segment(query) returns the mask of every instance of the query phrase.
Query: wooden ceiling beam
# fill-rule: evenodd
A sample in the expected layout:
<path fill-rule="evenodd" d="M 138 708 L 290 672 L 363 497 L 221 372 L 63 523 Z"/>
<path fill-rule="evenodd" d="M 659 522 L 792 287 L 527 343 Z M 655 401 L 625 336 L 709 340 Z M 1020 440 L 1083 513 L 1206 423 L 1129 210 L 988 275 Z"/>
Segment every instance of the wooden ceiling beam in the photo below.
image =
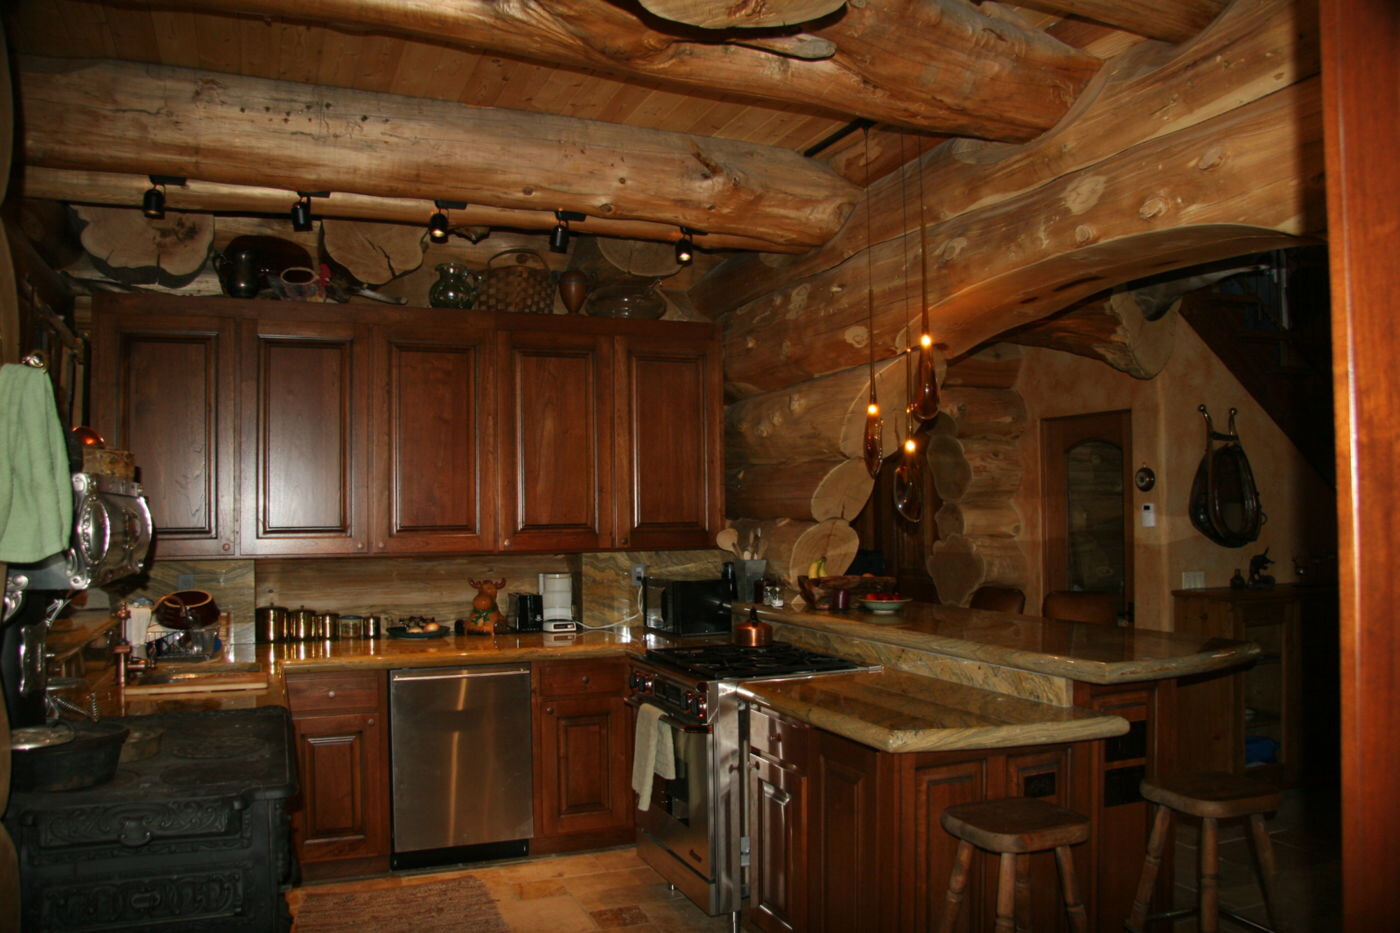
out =
<path fill-rule="evenodd" d="M 16 183 L 16 193 L 26 197 L 77 203 L 138 207 L 150 181 L 142 175 L 25 166 Z M 183 186 L 166 186 L 165 207 L 175 211 L 286 215 L 296 196 L 293 189 L 238 185 L 192 180 Z M 328 198 L 313 201 L 316 216 L 425 225 L 436 208 L 432 200 L 382 197 L 339 192 Z M 551 229 L 557 222 L 552 212 L 528 211 L 469 204 L 465 209 L 450 209 L 447 213 L 453 227 L 486 227 L 541 231 Z M 638 221 L 589 217 L 569 223 L 572 232 L 625 239 L 670 242 L 679 238 L 676 226 Z M 695 239 L 704 250 L 795 251 L 802 247 L 778 245 L 750 237 L 714 233 Z"/>
<path fill-rule="evenodd" d="M 801 60 L 754 47 L 751 29 L 720 33 L 680 26 L 666 32 L 609 0 L 524 0 L 514 3 L 477 0 L 162 0 L 148 0 L 146 5 L 222 14 L 247 14 L 418 38 L 496 52 L 551 65 L 600 71 L 619 77 L 808 108 L 945 134 L 1008 141 L 1027 141 L 1056 124 L 1101 65 L 1101 60 L 1052 38 L 992 3 L 980 8 L 963 0 L 870 0 L 846 9 L 807 34 L 833 44 L 836 52 L 824 60 Z"/>
<path fill-rule="evenodd" d="M 133 174 L 166 174 L 225 184 L 404 198 L 456 200 L 521 211 L 573 210 L 602 219 L 640 221 L 745 237 L 790 247 L 815 246 L 832 236 L 850 212 L 859 189 L 819 163 L 785 149 L 578 119 L 159 66 L 22 57 L 18 83 L 22 114 L 24 163 L 32 166 Z"/>
<path fill-rule="evenodd" d="M 1212 22 L 1227 5 L 1227 0 L 1017 0 L 1019 5 L 1038 10 L 1065 15 L 1073 15 L 1151 38 L 1177 43 L 1190 39 Z"/>

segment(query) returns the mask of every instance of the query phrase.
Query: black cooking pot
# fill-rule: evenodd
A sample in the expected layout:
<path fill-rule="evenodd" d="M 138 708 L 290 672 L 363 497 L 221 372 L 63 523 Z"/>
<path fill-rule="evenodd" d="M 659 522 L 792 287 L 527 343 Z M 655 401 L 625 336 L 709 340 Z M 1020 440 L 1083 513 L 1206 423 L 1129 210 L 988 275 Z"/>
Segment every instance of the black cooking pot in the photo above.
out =
<path fill-rule="evenodd" d="M 201 590 L 183 590 L 160 597 L 153 611 L 158 622 L 166 628 L 186 631 L 202 629 L 215 624 L 218 620 L 219 612 L 217 605 L 210 594 Z"/>
<path fill-rule="evenodd" d="M 11 764 L 13 789 L 18 792 L 52 792 L 78 789 L 105 783 L 114 776 L 122 747 L 129 731 L 127 726 L 111 719 L 98 722 L 62 722 L 56 725 L 16 730 L 12 735 Z M 45 740 L 59 739 L 56 744 L 37 744 Z M 62 739 L 66 730 L 72 730 L 71 738 Z"/>

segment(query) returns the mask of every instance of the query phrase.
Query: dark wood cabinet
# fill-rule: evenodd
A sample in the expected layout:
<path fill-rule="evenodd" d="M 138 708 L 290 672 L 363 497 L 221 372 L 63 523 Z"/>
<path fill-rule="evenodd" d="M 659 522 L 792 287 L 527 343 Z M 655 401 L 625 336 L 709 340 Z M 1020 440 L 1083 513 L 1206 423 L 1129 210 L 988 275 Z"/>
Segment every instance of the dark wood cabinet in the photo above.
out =
<path fill-rule="evenodd" d="M 750 885 L 749 918 L 757 927 L 770 933 L 807 930 L 808 873 L 807 862 L 808 828 L 808 770 L 811 766 L 809 742 L 811 727 L 789 720 L 760 706 L 750 710 Z"/>
<path fill-rule="evenodd" d="M 1328 586 L 1279 585 L 1268 589 L 1218 588 L 1175 591 L 1174 626 L 1178 632 L 1256 642 L 1262 650 L 1257 662 L 1247 668 L 1183 679 L 1177 693 L 1182 736 L 1179 752 L 1183 767 L 1243 772 L 1288 786 L 1302 782 L 1329 781 L 1337 774 L 1339 698 L 1336 588 Z M 1255 755 L 1247 756 L 1247 744 L 1252 738 L 1258 747 Z"/>
<path fill-rule="evenodd" d="M 722 367 L 718 335 L 709 327 L 679 325 L 666 335 L 622 336 L 617 340 L 616 535 L 618 546 L 637 549 L 711 547 L 722 520 L 723 471 L 722 444 Z"/>
<path fill-rule="evenodd" d="M 395 323 L 376 332 L 376 385 L 383 387 L 374 402 L 372 536 L 375 553 L 406 554 L 482 551 L 494 548 L 496 504 L 494 422 L 494 338 L 488 319 L 458 323 Z"/>
<path fill-rule="evenodd" d="M 101 296 L 95 305 L 95 421 L 114 444 L 132 446 L 151 500 L 161 557 L 326 556 L 709 547 L 722 517 L 722 395 L 718 329 L 706 324 L 464 312 L 446 318 L 436 310 L 144 296 Z"/>
<path fill-rule="evenodd" d="M 587 331 L 575 332 L 531 322 L 502 322 L 499 337 L 501 411 L 498 429 L 500 457 L 501 548 L 508 550 L 597 550 L 612 547 L 612 340 L 606 335 Z"/>
<path fill-rule="evenodd" d="M 236 549 L 235 504 L 238 483 L 236 401 L 238 378 L 234 321 L 206 314 L 99 314 L 96 319 L 93 385 L 93 424 L 111 447 L 132 450 L 155 525 L 155 553 L 159 557 L 231 557 Z M 99 294 L 96 307 L 104 310 L 114 301 L 110 296 Z"/>
<path fill-rule="evenodd" d="M 292 813 L 293 838 L 305 877 L 312 878 L 387 870 L 390 847 L 389 774 L 386 685 L 384 672 L 288 674 L 286 684 L 292 716 L 300 783 L 300 798 Z"/>
<path fill-rule="evenodd" d="M 534 669 L 536 832 L 531 851 L 548 853 L 628 842 L 632 836 L 634 802 L 630 786 L 632 732 L 630 712 L 625 704 L 625 666 L 620 658 L 536 662 Z"/>

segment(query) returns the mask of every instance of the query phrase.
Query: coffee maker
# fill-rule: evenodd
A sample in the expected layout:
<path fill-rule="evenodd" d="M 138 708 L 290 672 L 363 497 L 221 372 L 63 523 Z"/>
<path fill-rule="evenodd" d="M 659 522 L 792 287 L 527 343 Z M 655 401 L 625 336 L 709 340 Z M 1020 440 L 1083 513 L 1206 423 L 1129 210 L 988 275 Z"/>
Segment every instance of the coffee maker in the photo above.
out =
<path fill-rule="evenodd" d="M 548 633 L 563 633 L 577 631 L 577 623 L 575 619 L 573 597 L 573 575 L 569 573 L 539 573 L 539 585 L 541 600 L 541 630 Z"/>

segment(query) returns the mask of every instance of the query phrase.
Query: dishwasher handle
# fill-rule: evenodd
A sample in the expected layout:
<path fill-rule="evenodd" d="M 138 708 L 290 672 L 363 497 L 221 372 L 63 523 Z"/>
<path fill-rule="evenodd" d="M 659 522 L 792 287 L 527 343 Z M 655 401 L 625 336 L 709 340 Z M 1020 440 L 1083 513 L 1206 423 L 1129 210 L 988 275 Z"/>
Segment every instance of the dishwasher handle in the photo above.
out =
<path fill-rule="evenodd" d="M 438 672 L 432 672 L 421 669 L 391 670 L 390 681 L 396 683 L 420 681 L 461 680 L 494 677 L 528 675 L 530 671 L 529 665 L 518 665 L 506 668 L 487 666 L 476 668 L 459 668 Z"/>

